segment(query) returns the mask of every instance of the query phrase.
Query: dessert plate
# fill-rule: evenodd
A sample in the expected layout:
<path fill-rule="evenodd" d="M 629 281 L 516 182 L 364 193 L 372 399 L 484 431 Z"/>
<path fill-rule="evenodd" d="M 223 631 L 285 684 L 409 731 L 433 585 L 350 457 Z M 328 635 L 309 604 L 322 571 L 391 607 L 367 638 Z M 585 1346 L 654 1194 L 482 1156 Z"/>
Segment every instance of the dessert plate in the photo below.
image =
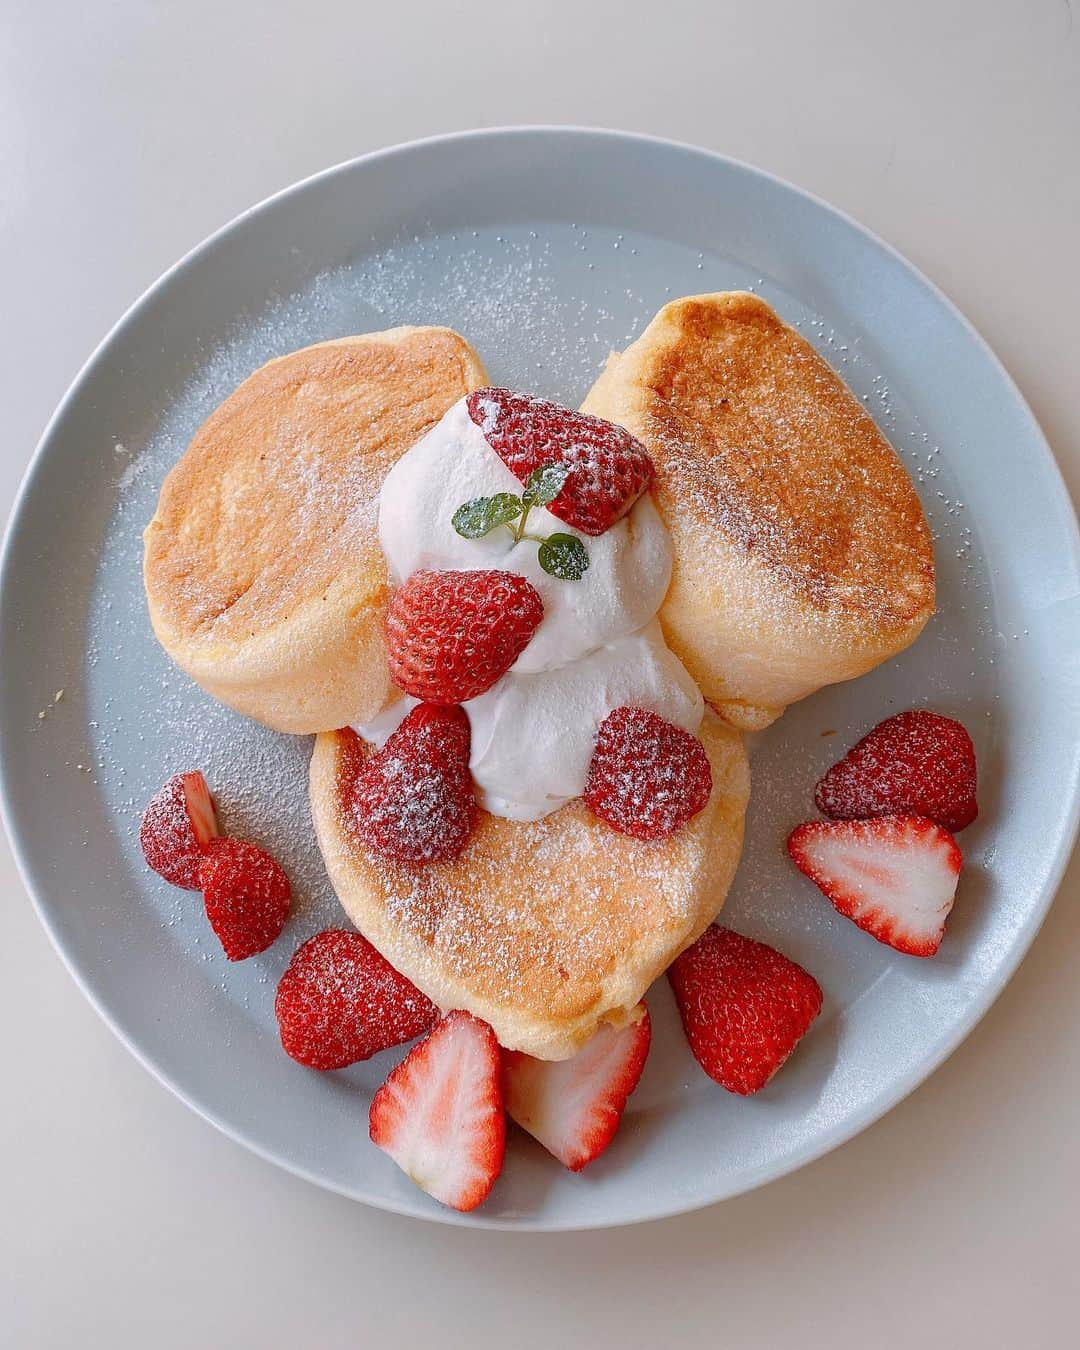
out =
<path fill-rule="evenodd" d="M 1070 851 L 1077 823 L 1080 704 L 1077 694 L 1079 564 L 1076 519 L 1047 445 L 1022 398 L 986 345 L 942 295 L 889 247 L 825 204 L 757 170 L 691 147 L 616 133 L 543 127 L 453 135 L 373 154 L 309 179 L 238 218 L 171 269 L 123 318 L 86 365 L 50 423 L 28 473 L 7 535 L 0 598 L 0 741 L 4 811 L 21 870 L 56 947 L 99 1012 L 149 1069 L 208 1120 L 264 1156 L 331 1189 L 392 1210 L 459 1223 L 550 1229 L 612 1225 L 688 1210 L 776 1178 L 841 1143 L 899 1101 L 953 1050 L 995 999 L 1038 929 Z M 853 684 L 832 688 L 795 707 L 752 745 L 754 785 L 743 864 L 723 917 L 734 927 L 774 944 L 810 970 L 825 988 L 825 1010 L 788 1067 L 756 1098 L 733 1098 L 702 1075 L 687 1050 L 665 981 L 653 989 L 654 1050 L 614 1146 L 584 1174 L 572 1177 L 523 1136 L 515 1135 L 504 1174 L 482 1210 L 462 1217 L 431 1202 L 367 1141 L 367 1103 L 394 1061 L 393 1051 L 343 1073 L 317 1075 L 286 1059 L 277 1042 L 272 997 L 292 949 L 315 929 L 343 921 L 314 846 L 306 801 L 307 739 L 277 736 L 215 705 L 169 664 L 151 635 L 140 583 L 141 535 L 162 478 L 204 416 L 249 372 L 270 357 L 324 338 L 411 322 L 450 324 L 477 346 L 494 381 L 578 404 L 609 350 L 626 344 L 669 297 L 728 288 L 753 288 L 819 347 L 870 409 L 915 476 L 937 538 L 941 609 L 923 636 L 904 656 Z M 784 835 L 812 812 L 814 780 L 863 731 L 897 709 L 924 703 L 965 721 L 979 751 L 981 818 L 960 839 L 968 862 L 945 942 L 936 960 L 918 961 L 885 949 L 839 916 L 785 858 Z M 264 955 L 231 967 L 207 928 L 198 895 L 170 889 L 143 866 L 136 838 L 141 806 L 172 772 L 204 769 L 231 831 L 270 845 L 291 871 L 300 899 L 283 938 Z"/>

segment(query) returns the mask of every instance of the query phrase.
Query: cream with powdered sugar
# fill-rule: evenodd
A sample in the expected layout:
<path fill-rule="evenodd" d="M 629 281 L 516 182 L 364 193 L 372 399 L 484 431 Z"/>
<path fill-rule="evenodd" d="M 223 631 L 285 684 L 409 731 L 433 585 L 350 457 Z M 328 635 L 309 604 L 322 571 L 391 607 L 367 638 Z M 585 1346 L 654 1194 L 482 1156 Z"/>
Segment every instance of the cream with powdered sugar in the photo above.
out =
<path fill-rule="evenodd" d="M 393 583 L 398 585 L 417 569 L 473 569 L 497 567 L 524 575 L 542 595 L 546 615 L 513 668 L 486 693 L 463 704 L 472 729 L 471 768 L 481 804 L 494 814 L 517 820 L 539 819 L 583 793 L 597 730 L 609 711 L 626 704 L 645 707 L 693 733 L 700 727 L 705 705 L 695 683 L 667 646 L 655 617 L 670 580 L 671 550 L 667 531 L 650 498 L 642 497 L 627 516 L 598 537 L 581 536 L 589 555 L 589 567 L 580 581 L 557 579 L 539 567 L 535 542 L 514 542 L 509 530 L 500 527 L 478 541 L 460 537 L 451 523 L 455 509 L 467 500 L 500 492 L 520 493 L 522 486 L 489 445 L 461 400 L 392 468 L 379 498 L 379 536 Z M 365 739 L 381 747 L 417 700 L 403 698 L 370 723 L 355 728 Z M 530 515 L 530 533 L 545 535 L 571 528 L 540 507 Z"/>
<path fill-rule="evenodd" d="M 526 540 L 515 543 L 508 529 L 500 528 L 481 539 L 466 539 L 456 533 L 451 522 L 455 509 L 470 499 L 502 492 L 520 494 L 523 486 L 489 446 L 480 427 L 471 421 L 464 398 L 449 409 L 440 422 L 397 462 L 384 481 L 379 500 L 379 537 L 393 584 L 399 585 L 416 570 L 500 568 L 525 576 L 542 595 L 545 617 L 512 669 L 517 673 L 533 673 L 558 667 L 645 625 L 657 612 L 671 579 L 671 548 L 667 531 L 649 497 L 640 499 L 628 516 L 598 537 L 581 536 L 589 555 L 589 568 L 579 581 L 568 582 L 551 576 L 540 567 L 536 543 Z M 539 506 L 529 514 L 529 532 L 543 537 L 556 532 L 578 533 Z"/>

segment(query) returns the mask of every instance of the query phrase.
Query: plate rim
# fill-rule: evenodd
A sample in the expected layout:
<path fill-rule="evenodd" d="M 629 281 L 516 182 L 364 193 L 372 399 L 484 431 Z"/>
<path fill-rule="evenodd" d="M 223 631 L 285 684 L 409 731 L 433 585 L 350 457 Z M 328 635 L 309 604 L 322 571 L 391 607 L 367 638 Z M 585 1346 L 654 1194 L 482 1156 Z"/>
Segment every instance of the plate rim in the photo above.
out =
<path fill-rule="evenodd" d="M 623 1227 L 689 1213 L 751 1191 L 790 1174 L 833 1151 L 883 1117 L 928 1079 L 975 1029 L 1013 977 L 1042 927 L 1072 854 L 1080 825 L 1080 788 L 1077 781 L 1080 747 L 1075 750 L 1069 814 L 1048 863 L 1043 885 L 1004 960 L 964 1009 L 949 1037 L 875 1099 L 775 1165 L 760 1168 L 760 1174 L 731 1187 L 716 1186 L 691 1198 L 646 1205 L 633 1217 L 543 1220 L 538 1216 L 500 1217 L 425 1207 L 419 1194 L 415 1202 L 342 1188 L 267 1147 L 213 1111 L 155 1063 L 104 1005 L 80 969 L 78 958 L 54 928 L 46 903 L 31 880 L 33 863 L 13 827 L 13 771 L 6 725 L 0 723 L 0 811 L 18 874 L 54 950 L 86 999 L 122 1044 L 153 1077 L 205 1121 L 264 1160 L 324 1189 L 380 1210 L 455 1226 L 524 1232 L 586 1231 Z M 366 164 L 421 149 L 476 139 L 524 137 L 606 138 L 692 154 L 730 167 L 798 196 L 840 221 L 894 261 L 958 323 L 993 370 L 1003 388 L 1027 420 L 1057 498 L 1068 507 L 1060 523 L 1068 536 L 1069 564 L 1080 571 L 1080 526 L 1068 487 L 1042 427 L 1017 384 L 987 340 L 942 289 L 890 243 L 846 212 L 809 190 L 739 158 L 688 142 L 639 132 L 574 124 L 540 123 L 464 129 L 401 142 L 340 161 L 273 192 L 214 229 L 167 268 L 126 307 L 83 362 L 44 427 L 17 488 L 0 545 L 0 613 L 9 609 L 12 586 L 10 559 L 28 497 L 55 430 L 85 386 L 110 345 L 144 305 L 248 219 L 335 176 L 356 172 Z"/>

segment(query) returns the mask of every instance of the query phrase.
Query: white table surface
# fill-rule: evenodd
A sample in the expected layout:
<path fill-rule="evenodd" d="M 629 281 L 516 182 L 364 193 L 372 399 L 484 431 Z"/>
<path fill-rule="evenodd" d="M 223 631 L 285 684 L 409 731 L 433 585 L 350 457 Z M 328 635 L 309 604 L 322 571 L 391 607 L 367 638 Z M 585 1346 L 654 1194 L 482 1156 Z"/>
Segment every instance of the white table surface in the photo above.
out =
<path fill-rule="evenodd" d="M 1080 482 L 1076 318 L 1080 302 L 1080 21 L 1067 0 L 662 2 L 635 23 L 636 0 L 605 3 L 329 3 L 0 0 L 0 407 L 0 502 L 5 512 L 46 418 L 89 351 L 125 307 L 175 258 L 241 209 L 314 170 L 384 144 L 470 126 L 532 121 L 620 126 L 702 143 L 772 170 L 836 203 L 892 242 L 944 288 L 990 340 L 1035 408 L 1076 497 Z M 826 1159 L 763 1190 L 686 1218 L 607 1233 L 547 1237 L 458 1231 L 373 1212 L 283 1174 L 219 1135 L 153 1082 L 99 1021 L 54 956 L 1 842 L 4 928 L 0 1000 L 5 1086 L 0 1113 L 0 1345 L 13 1347 L 454 1346 L 624 1345 L 1031 1347 L 1074 1345 L 1080 1213 L 1080 868 L 1074 862 L 1041 936 L 1014 981 L 978 1030 L 933 1079 L 876 1126 Z"/>

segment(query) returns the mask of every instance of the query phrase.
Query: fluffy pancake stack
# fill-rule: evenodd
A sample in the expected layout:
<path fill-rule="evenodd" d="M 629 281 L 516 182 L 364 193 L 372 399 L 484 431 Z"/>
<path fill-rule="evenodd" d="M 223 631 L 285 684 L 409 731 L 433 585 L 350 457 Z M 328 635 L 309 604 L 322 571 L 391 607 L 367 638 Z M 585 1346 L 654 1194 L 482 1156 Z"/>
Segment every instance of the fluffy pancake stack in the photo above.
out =
<path fill-rule="evenodd" d="M 350 824 L 349 783 L 369 749 L 348 726 L 370 720 L 392 695 L 382 633 L 389 583 L 376 532 L 377 494 L 388 470 L 459 398 L 486 382 L 482 365 L 465 340 L 443 328 L 407 328 L 326 343 L 281 358 L 256 372 L 208 419 L 164 484 L 157 512 L 146 532 L 145 581 L 155 633 L 174 660 L 216 698 L 280 731 L 317 732 L 310 791 L 316 831 L 331 880 L 349 916 L 394 965 L 442 1007 L 464 1007 L 489 1022 L 503 1045 L 549 1059 L 571 1055 L 601 1023 L 624 1021 L 649 985 L 718 913 L 737 865 L 750 782 L 739 728 L 761 727 L 820 685 L 860 674 L 913 640 L 933 610 L 933 561 L 929 533 L 911 482 L 871 419 L 824 361 L 756 297 L 734 294 L 691 298 L 666 306 L 630 350 L 611 359 L 583 408 L 626 426 L 648 447 L 658 471 L 654 494 L 674 541 L 674 580 L 659 615 L 668 640 L 714 706 L 699 732 L 713 771 L 713 793 L 705 810 L 671 838 L 647 843 L 615 832 L 574 801 L 540 821 L 522 824 L 484 813 L 464 852 L 452 862 L 411 870 L 370 857 Z"/>

